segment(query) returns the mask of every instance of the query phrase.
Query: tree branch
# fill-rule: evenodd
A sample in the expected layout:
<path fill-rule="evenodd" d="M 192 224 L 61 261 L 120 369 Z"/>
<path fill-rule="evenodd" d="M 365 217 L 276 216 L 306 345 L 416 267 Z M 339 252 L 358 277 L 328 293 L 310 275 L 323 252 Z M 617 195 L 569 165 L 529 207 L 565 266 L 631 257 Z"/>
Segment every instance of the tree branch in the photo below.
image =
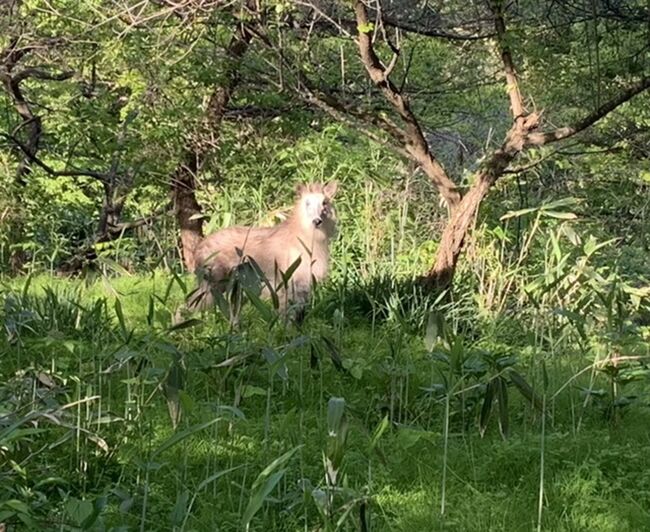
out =
<path fill-rule="evenodd" d="M 75 72 L 71 71 L 65 71 L 58 73 L 53 73 L 42 68 L 32 67 L 28 67 L 12 75 L 13 82 L 18 84 L 29 78 L 33 78 L 42 80 L 63 81 L 71 78 Z"/>
<path fill-rule="evenodd" d="M 56 170 L 51 167 L 39 159 L 36 155 L 32 154 L 29 147 L 25 145 L 15 137 L 5 133 L 0 133 L 0 135 L 8 140 L 22 151 L 31 163 L 35 164 L 45 171 L 48 174 L 54 177 L 90 177 L 96 179 L 104 184 L 108 182 L 108 175 L 104 173 L 90 170 Z"/>
<path fill-rule="evenodd" d="M 354 6 L 358 31 L 358 43 L 361 60 L 371 80 L 381 91 L 385 98 L 392 106 L 399 115 L 405 124 L 405 131 L 401 139 L 410 158 L 419 164 L 422 169 L 436 187 L 449 206 L 452 211 L 462 198 L 456 185 L 449 177 L 437 159 L 433 156 L 425 139 L 418 121 L 411 109 L 407 100 L 389 78 L 390 71 L 383 66 L 374 50 L 372 40 L 372 27 L 368 19 L 367 9 L 362 0 L 357 0 Z"/>
<path fill-rule="evenodd" d="M 505 20 L 503 12 L 503 0 L 491 0 L 490 7 L 494 16 L 495 27 L 497 40 L 504 69 L 507 85 L 507 91 L 510 99 L 513 118 L 516 120 L 524 115 L 524 107 L 522 97 L 519 89 L 517 76 L 510 48 L 506 38 L 506 29 Z"/>
<path fill-rule="evenodd" d="M 384 16 L 384 23 L 389 26 L 400 29 L 406 32 L 424 36 L 448 40 L 463 41 L 472 41 L 488 39 L 494 36 L 494 33 L 482 33 L 468 34 L 454 33 L 438 29 L 422 28 L 410 23 L 392 18 L 388 16 Z"/>
<path fill-rule="evenodd" d="M 559 128 L 549 132 L 544 132 L 530 133 L 527 137 L 526 146 L 540 146 L 568 138 L 582 131 L 591 126 L 623 104 L 630 100 L 635 96 L 649 89 L 650 87 L 650 77 L 645 77 L 629 87 L 613 98 L 603 104 L 594 111 L 580 120 L 571 125 Z"/>
<path fill-rule="evenodd" d="M 108 233 L 113 234 L 117 234 L 140 227 L 147 225 L 159 217 L 173 213 L 173 205 L 170 204 L 148 215 L 133 221 L 123 222 L 116 224 L 112 224 L 108 226 Z"/>
<path fill-rule="evenodd" d="M 307 102 L 323 111 L 331 116 L 335 119 L 345 123 L 362 133 L 374 142 L 387 147 L 392 151 L 401 156 L 410 158 L 410 154 L 403 148 L 395 144 L 375 133 L 365 126 L 368 122 L 385 131 L 387 130 L 386 124 L 379 121 L 378 117 L 346 106 L 334 98 L 310 89 L 305 86 L 301 95 Z M 392 138 L 396 136 L 388 131 Z"/>

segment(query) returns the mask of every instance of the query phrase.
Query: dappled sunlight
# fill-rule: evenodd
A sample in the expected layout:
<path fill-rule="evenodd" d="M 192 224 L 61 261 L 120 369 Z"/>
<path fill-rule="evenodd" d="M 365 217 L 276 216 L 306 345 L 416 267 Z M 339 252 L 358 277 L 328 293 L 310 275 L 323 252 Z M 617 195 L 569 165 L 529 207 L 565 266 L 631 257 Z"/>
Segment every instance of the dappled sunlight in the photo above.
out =
<path fill-rule="evenodd" d="M 0 532 L 27 530 L 314 532 L 453 531 L 618 532 L 650 530 L 650 206 L 647 2 L 515 2 L 467 0 L 248 1 L 0 1 L 0 491 Z"/>

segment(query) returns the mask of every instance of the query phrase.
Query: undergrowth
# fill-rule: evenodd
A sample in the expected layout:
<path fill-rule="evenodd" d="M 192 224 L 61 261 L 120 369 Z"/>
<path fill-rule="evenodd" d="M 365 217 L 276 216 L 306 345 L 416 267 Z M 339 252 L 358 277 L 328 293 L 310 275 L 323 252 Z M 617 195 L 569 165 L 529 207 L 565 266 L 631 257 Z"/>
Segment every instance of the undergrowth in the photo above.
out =
<path fill-rule="evenodd" d="M 100 530 L 532 530 L 640 530 L 650 525 L 646 501 L 650 492 L 648 420 L 647 328 L 644 324 L 645 299 L 615 279 L 593 286 L 582 280 L 589 318 L 573 311 L 507 313 L 485 320 L 481 302 L 457 293 L 452 300 L 426 295 L 407 279 L 343 277 L 319 288 L 305 323 L 299 328 L 274 317 L 273 309 L 264 302 L 246 306 L 238 328 L 232 328 L 218 310 L 173 326 L 172 315 L 191 286 L 188 279 L 160 271 L 148 276 L 103 277 L 90 283 L 41 277 L 5 284 L 3 297 L 2 382 L 0 386 L 0 521 L 15 529 Z M 547 283 L 541 298 L 550 297 Z"/>

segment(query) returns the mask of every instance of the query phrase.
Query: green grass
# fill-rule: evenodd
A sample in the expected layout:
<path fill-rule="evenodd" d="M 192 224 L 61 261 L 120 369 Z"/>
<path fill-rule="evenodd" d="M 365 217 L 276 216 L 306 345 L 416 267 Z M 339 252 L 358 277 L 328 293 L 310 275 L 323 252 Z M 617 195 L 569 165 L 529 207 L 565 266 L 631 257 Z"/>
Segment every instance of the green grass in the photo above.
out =
<path fill-rule="evenodd" d="M 36 277 L 23 295 L 24 280 L 5 285 L 3 300 L 5 333 L 0 341 L 0 519 L 12 528 L 158 530 L 240 530 L 249 500 L 258 498 L 262 506 L 250 521 L 250 530 L 328 530 L 358 530 L 360 505 L 363 501 L 369 530 L 537 530 L 541 458 L 544 464 L 542 530 L 636 531 L 650 528 L 650 418 L 645 399 L 646 380 L 630 385 L 641 398 L 612 420 L 595 400 L 586 405 L 577 384 L 588 388 L 592 372 L 586 371 L 565 387 L 566 382 L 591 362 L 568 342 L 547 350 L 547 343 L 532 341 L 523 318 L 484 323 L 472 316 L 471 308 L 446 308 L 420 299 L 400 310 L 389 304 L 372 315 L 381 294 L 395 302 L 396 286 L 357 292 L 339 285 L 324 287 L 303 329 L 277 324 L 270 329 L 252 305 L 246 308 L 240 329 L 233 331 L 215 311 L 193 327 L 169 331 L 171 316 L 183 295 L 180 283 L 160 271 L 147 277 L 104 278 L 92 283 Z M 546 366 L 548 407 L 543 452 L 540 414 L 509 385 L 509 438 L 502 440 L 494 412 L 482 439 L 477 430 L 481 386 L 481 377 L 459 379 L 429 350 L 420 310 L 425 303 L 446 313 L 470 360 L 474 348 L 519 355 L 515 368 L 543 394 L 543 360 Z M 323 516 L 316 501 L 320 489 L 326 494 L 324 458 L 331 455 L 328 436 L 328 400 L 343 397 L 348 430 L 331 516 Z M 443 377 L 457 381 L 456 391 L 464 389 L 465 411 L 457 395 L 450 402 L 448 442 L 445 446 L 445 398 L 425 390 L 444 381 Z M 297 447 L 295 454 L 255 484 L 259 474 L 280 455 Z M 181 420 L 174 430 L 168 404 L 182 409 Z M 342 359 L 345 370 L 339 372 L 329 358 L 331 352 Z M 593 388 L 608 389 L 608 380 L 598 373 Z M 311 367 L 312 344 L 321 363 Z M 362 305 L 363 292 L 374 294 Z"/>

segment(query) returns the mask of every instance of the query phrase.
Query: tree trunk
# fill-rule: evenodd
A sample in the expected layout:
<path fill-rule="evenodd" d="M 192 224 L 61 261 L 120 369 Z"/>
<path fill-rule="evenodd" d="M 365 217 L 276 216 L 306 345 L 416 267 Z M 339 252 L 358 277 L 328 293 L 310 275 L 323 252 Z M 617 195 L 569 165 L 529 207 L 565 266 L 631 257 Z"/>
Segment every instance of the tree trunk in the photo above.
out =
<path fill-rule="evenodd" d="M 444 289 L 451 285 L 458 261 L 467 235 L 483 199 L 487 194 L 491 185 L 490 181 L 484 176 L 480 176 L 477 184 L 463 198 L 452 214 L 442 234 L 434 264 L 424 279 L 430 288 Z"/>
<path fill-rule="evenodd" d="M 480 207 L 481 203 L 499 177 L 503 174 L 509 165 L 524 148 L 528 134 L 537 127 L 540 118 L 535 112 L 517 119 L 508 133 L 502 147 L 494 152 L 486 161 L 477 176 L 475 182 L 453 211 L 442 235 L 436 257 L 433 266 L 424 278 L 424 282 L 429 288 L 444 289 L 450 286 L 454 276 L 458 259 L 462 251 L 467 235 Z"/>
<path fill-rule="evenodd" d="M 202 209 L 196 197 L 197 177 L 207 157 L 218 146 L 221 124 L 232 93 L 239 80 L 237 72 L 240 61 L 247 49 L 253 35 L 243 23 L 236 30 L 226 52 L 230 60 L 224 83 L 220 86 L 215 86 L 210 97 L 206 113 L 197 130 L 188 140 L 180 163 L 174 172 L 171 181 L 171 194 L 175 214 L 180 231 L 180 239 L 183 262 L 188 271 L 193 272 L 196 266 L 194 254 L 196 247 L 203 238 L 203 221 L 201 217 Z"/>
<path fill-rule="evenodd" d="M 185 266 L 191 273 L 195 268 L 194 252 L 203 235 L 203 221 L 200 217 L 202 211 L 195 194 L 196 188 L 196 181 L 195 177 L 199 166 L 196 155 L 188 151 L 184 156 L 186 160 L 177 167 L 171 183 L 174 211 L 180 230 L 181 249 Z"/>

